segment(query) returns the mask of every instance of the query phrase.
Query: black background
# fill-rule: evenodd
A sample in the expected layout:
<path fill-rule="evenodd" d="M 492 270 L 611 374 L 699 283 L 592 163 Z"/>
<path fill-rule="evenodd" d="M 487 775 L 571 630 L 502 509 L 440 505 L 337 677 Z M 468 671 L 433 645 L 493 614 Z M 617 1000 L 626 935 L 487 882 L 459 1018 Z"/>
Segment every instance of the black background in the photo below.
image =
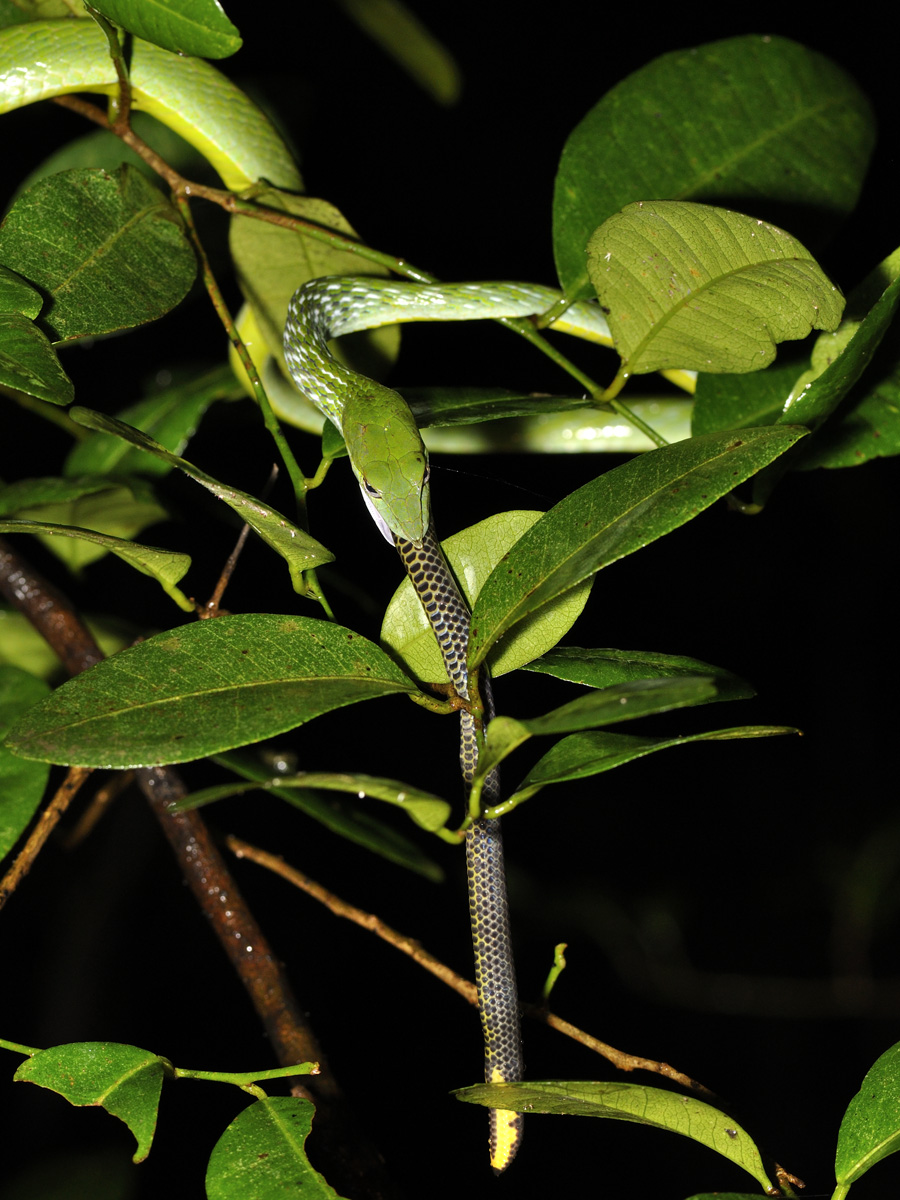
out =
<path fill-rule="evenodd" d="M 895 941 L 900 840 L 887 752 L 895 736 L 891 686 L 897 670 L 892 574 L 896 463 L 882 459 L 858 469 L 788 477 L 762 516 L 745 520 L 720 506 L 602 574 L 570 643 L 684 653 L 737 671 L 759 689 L 756 701 L 660 717 L 641 731 L 683 732 L 740 723 L 795 724 L 805 737 L 685 748 L 540 797 L 505 822 L 521 993 L 536 997 L 557 941 L 568 941 L 570 965 L 553 996 L 555 1010 L 618 1048 L 668 1062 L 714 1088 L 814 1195 L 830 1195 L 835 1138 L 842 1112 L 874 1058 L 900 1039 Z M 456 109 L 437 108 L 332 5 L 227 5 L 247 45 L 224 69 L 273 103 L 300 152 L 308 191 L 334 202 L 370 243 L 446 278 L 554 279 L 549 229 L 553 174 L 567 133 L 610 86 L 661 52 L 740 33 L 781 33 L 831 55 L 862 82 L 877 110 L 882 135 L 860 209 L 821 259 L 844 291 L 895 245 L 896 112 L 892 41 L 886 26 L 825 24 L 820 9 L 788 3 L 712 14 L 560 3 L 530 12 L 507 1 L 483 5 L 413 4 L 460 61 L 466 88 Z M 753 1190 L 749 1177 L 705 1149 L 666 1133 L 587 1119 L 531 1118 L 520 1160 L 497 1182 L 486 1165 L 486 1116 L 449 1098 L 449 1089 L 478 1081 L 481 1053 L 476 1016 L 455 996 L 389 949 L 249 866 L 235 872 L 295 982 L 301 1002 L 406 1196 L 688 1196 L 699 1190 Z M 93 1038 L 142 1044 L 187 1067 L 252 1069 L 272 1060 L 249 1004 L 199 917 L 149 813 L 130 795 L 76 856 L 51 845 L 0 921 L 3 1035 L 36 1046 Z M 448 874 L 445 886 L 431 885 L 334 838 L 266 797 L 253 797 L 209 811 L 212 824 L 266 845 L 468 973 L 470 955 L 460 854 L 421 839 Z M 435 760 L 425 714 L 389 700 L 325 717 L 282 742 L 310 769 L 348 768 L 433 784 Z M 610 458 L 437 460 L 432 495 L 442 534 L 504 507 L 545 507 L 617 461 Z M 503 329 L 408 330 L 394 381 L 560 389 L 560 377 Z M 215 356 L 222 341 L 196 302 L 149 329 L 65 355 L 81 403 L 112 410 L 137 397 L 136 361 L 174 368 L 192 354 Z M 166 1090 L 154 1154 L 133 1172 L 136 1197 L 200 1196 L 208 1149 L 243 1101 L 224 1086 L 184 1083 Z M 17 1084 L 0 1099 L 12 1151 L 1 1174 L 102 1145 L 126 1171 L 132 1138 L 109 1118 Z M 372 531 L 353 491 L 333 485 L 313 502 L 314 531 L 372 599 L 363 617 L 334 581 L 337 617 L 376 637 L 379 610 L 400 579 L 399 565 Z M 189 451 L 193 460 L 252 492 L 261 488 L 271 453 L 242 405 L 212 413 Z M 173 620 L 149 583 L 105 562 L 75 582 L 37 549 L 33 557 L 83 605 L 109 608 L 147 630 Z M 187 517 L 143 536 L 198 555 L 187 584 L 199 598 L 209 590 L 233 533 L 201 509 L 190 485 L 172 481 L 172 499 Z M 76 117 L 48 105 L 4 119 L 7 176 L 14 181 L 82 127 Z M 251 545 L 226 602 L 234 611 L 307 611 L 265 549 Z M 55 471 L 62 443 L 7 404 L 0 460 L 2 477 Z M 610 1065 L 545 1029 L 525 1028 L 529 1078 L 614 1078 Z M 573 694 L 554 681 L 518 673 L 496 684 L 500 711 L 536 715 Z M 854 1198 L 888 1196 L 900 1177 L 890 1161 L 854 1187 Z M 316 447 L 298 434 L 294 443 L 312 464 Z"/>

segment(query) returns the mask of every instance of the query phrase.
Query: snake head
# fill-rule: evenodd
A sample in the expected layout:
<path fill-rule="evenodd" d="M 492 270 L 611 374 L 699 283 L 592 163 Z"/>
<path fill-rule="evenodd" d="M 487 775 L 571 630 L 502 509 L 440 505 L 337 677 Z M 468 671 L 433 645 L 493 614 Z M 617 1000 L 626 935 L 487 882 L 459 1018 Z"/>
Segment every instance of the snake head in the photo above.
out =
<path fill-rule="evenodd" d="M 429 473 L 427 452 L 409 408 L 400 395 L 393 390 L 366 379 L 364 387 L 346 401 L 342 415 L 342 429 L 354 473 L 358 480 L 364 500 L 383 535 L 392 545 L 395 537 L 416 544 L 421 544 L 430 524 L 428 481 Z"/>

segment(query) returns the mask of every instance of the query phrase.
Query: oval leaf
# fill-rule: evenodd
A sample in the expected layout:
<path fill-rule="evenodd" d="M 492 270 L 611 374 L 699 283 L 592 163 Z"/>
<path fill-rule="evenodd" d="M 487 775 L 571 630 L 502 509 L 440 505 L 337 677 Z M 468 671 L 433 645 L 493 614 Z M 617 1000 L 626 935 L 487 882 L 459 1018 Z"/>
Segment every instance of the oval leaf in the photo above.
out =
<path fill-rule="evenodd" d="M 126 1123 L 138 1142 L 133 1158 L 134 1163 L 143 1161 L 149 1154 L 156 1127 L 158 1105 L 164 1074 L 164 1059 L 147 1051 L 125 1044 L 84 1042 L 55 1047 L 40 1051 L 20 1065 L 14 1076 L 15 1081 L 28 1081 L 57 1092 L 75 1106 L 100 1106 Z"/>
<path fill-rule="evenodd" d="M 525 1113 L 544 1113 L 601 1117 L 633 1122 L 678 1133 L 714 1150 L 744 1169 L 767 1191 L 775 1189 L 766 1173 L 759 1150 L 750 1135 L 728 1115 L 698 1099 L 638 1084 L 611 1082 L 551 1082 L 486 1084 L 455 1091 L 454 1096 L 463 1101 Z"/>
<path fill-rule="evenodd" d="M 835 330 L 843 312 L 844 299 L 801 243 L 777 227 L 729 210 L 674 201 L 631 204 L 596 229 L 588 244 L 588 267 L 626 373 L 644 373 L 671 367 L 718 373 L 742 373 L 761 369 L 773 362 L 778 342 L 806 337 L 812 329 Z"/>
<path fill-rule="evenodd" d="M 836 1157 L 836 1180 L 845 1189 L 864 1174 L 872 1165 L 900 1149 L 900 1042 L 882 1054 L 865 1076 L 859 1091 L 849 1103 L 840 1127 Z"/>
<path fill-rule="evenodd" d="M 303 1146 L 310 1131 L 314 1110 L 312 1103 L 304 1099 L 289 1097 L 273 1097 L 256 1102 L 243 1111 L 226 1129 L 212 1151 L 206 1175 L 206 1200 L 280 1200 L 287 1195 L 301 1193 L 305 1200 L 338 1200 L 337 1194 L 309 1163 Z"/>
<path fill-rule="evenodd" d="M 756 694 L 753 688 L 731 672 L 689 657 L 652 652 L 611 649 L 586 649 L 566 646 L 554 649 L 524 668 L 529 671 L 546 674 L 585 686 L 603 688 L 633 680 L 687 676 L 708 676 L 716 682 L 716 700 L 732 700 L 750 698 Z"/>
<path fill-rule="evenodd" d="M 16 201 L 0 228 L 0 259 L 50 297 L 39 320 L 53 341 L 100 335 L 152 321 L 174 308 L 186 295 L 196 275 L 196 259 L 174 206 L 137 169 L 126 165 L 111 174 L 101 170 L 71 170 L 39 181 Z"/>
<path fill-rule="evenodd" d="M 490 517 L 443 541 L 442 546 L 469 605 L 473 605 L 485 581 L 512 546 L 543 515 L 537 511 L 513 510 Z M 408 578 L 398 588 L 387 607 L 380 639 L 395 652 L 418 680 L 431 683 L 447 683 L 448 678 L 436 639 L 420 602 Z M 566 634 L 582 611 L 590 591 L 591 581 L 587 580 L 546 607 L 532 619 L 522 621 L 511 636 L 504 639 L 488 659 L 492 676 L 499 677 L 538 657 L 553 646 Z"/>
<path fill-rule="evenodd" d="M 74 386 L 62 367 L 56 354 L 46 335 L 26 316 L 20 313 L 2 313 L 0 317 L 0 385 L 57 405 L 69 405 L 74 398 Z"/>
<path fill-rule="evenodd" d="M 342 626 L 311 618 L 262 614 L 241 614 L 208 620 L 160 634 L 113 656 L 69 681 L 26 715 L 8 735 L 7 745 L 24 758 L 74 765 L 125 767 L 182 762 L 277 735 L 337 708 L 382 695 L 415 692 L 415 686 L 377 646 Z"/>
<path fill-rule="evenodd" d="M 240 49 L 242 40 L 237 29 L 226 16 L 217 0 L 156 0 L 149 4 L 144 0 L 97 0 L 93 7 L 125 30 L 176 54 L 216 59 L 226 57 Z"/>
<path fill-rule="evenodd" d="M 669 53 L 633 73 L 604 96 L 571 133 L 564 148 L 556 180 L 553 207 L 554 252 L 560 279 L 569 296 L 588 294 L 584 248 L 593 230 L 625 205 L 641 199 L 677 199 L 747 205 L 771 221 L 806 219 L 801 235 L 818 245 L 855 206 L 875 139 L 875 123 L 870 104 L 855 81 L 829 59 L 800 44 L 780 37 L 741 36 Z"/>
<path fill-rule="evenodd" d="M 722 432 L 664 447 L 603 474 L 562 500 L 523 535 L 494 570 L 473 605 L 469 657 L 473 669 L 481 663 L 494 643 L 517 623 L 600 569 L 690 520 L 753 473 L 786 451 L 806 430 L 779 428 L 744 431 L 740 437 Z"/>

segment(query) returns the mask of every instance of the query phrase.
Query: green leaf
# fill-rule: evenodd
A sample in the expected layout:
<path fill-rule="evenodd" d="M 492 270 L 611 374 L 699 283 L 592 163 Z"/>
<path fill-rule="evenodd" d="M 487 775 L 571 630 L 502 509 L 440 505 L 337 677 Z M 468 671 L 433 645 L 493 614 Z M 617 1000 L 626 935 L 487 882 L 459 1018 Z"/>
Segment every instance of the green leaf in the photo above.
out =
<path fill-rule="evenodd" d="M 177 455 L 182 453 L 210 405 L 220 399 L 234 399 L 242 394 L 229 367 L 221 366 L 175 384 L 122 410 L 116 418 L 149 435 L 167 450 Z M 96 432 L 87 436 L 71 450 L 64 466 L 64 474 L 69 477 L 86 474 L 163 476 L 172 470 L 174 464 L 162 459 L 156 459 L 134 447 L 117 435 Z"/>
<path fill-rule="evenodd" d="M 44 793 L 49 772 L 47 765 L 21 760 L 0 744 L 0 861 L 8 854 L 28 825 Z M 43 681 L 16 667 L 0 665 L 0 740 L 4 737 L 12 722 L 48 694 L 49 689 Z"/>
<path fill-rule="evenodd" d="M 40 312 L 42 305 L 42 299 L 39 292 L 18 275 L 4 266 L 0 266 L 0 313 L 5 314 L 19 313 L 33 320 Z"/>
<path fill-rule="evenodd" d="M 598 1117 L 629 1121 L 681 1134 L 717 1152 L 745 1170 L 767 1191 L 774 1187 L 766 1173 L 759 1150 L 750 1135 L 728 1115 L 698 1099 L 643 1085 L 614 1082 L 550 1082 L 485 1084 L 458 1090 L 453 1093 L 459 1100 L 526 1113 L 544 1113 Z"/>
<path fill-rule="evenodd" d="M 59 1046 L 40 1051 L 21 1065 L 15 1073 L 14 1080 L 31 1082 L 58 1093 L 75 1106 L 100 1106 L 124 1122 L 135 1136 L 138 1145 L 132 1161 L 142 1162 L 149 1154 L 156 1127 L 158 1105 L 164 1074 L 164 1061 L 158 1056 L 133 1046 L 114 1043 L 83 1042 Z"/>
<path fill-rule="evenodd" d="M 410 10 L 396 0 L 339 0 L 340 5 L 364 31 L 425 91 L 440 104 L 452 105 L 459 99 L 461 84 L 459 68 L 450 53 L 417 18 Z"/>
<path fill-rule="evenodd" d="M 93 530 L 29 520 L 0 520 L 0 533 L 27 533 L 49 537 L 63 537 L 85 542 L 92 547 L 99 547 L 102 552 L 112 552 L 143 574 L 154 578 L 181 609 L 187 612 L 194 612 L 194 605 L 176 585 L 190 568 L 191 560 L 188 555 L 165 549 L 147 546 L 99 533 Z M 86 561 L 98 556 L 92 554 Z"/>
<path fill-rule="evenodd" d="M 445 540 L 442 546 L 467 601 L 472 606 L 485 581 L 512 546 L 543 514 L 534 511 L 514 510 L 492 516 Z M 417 680 L 432 683 L 447 683 L 448 679 L 438 645 L 421 604 L 408 578 L 398 588 L 387 607 L 381 632 L 381 641 L 395 652 Z M 489 657 L 491 675 L 497 677 L 515 669 L 537 657 L 554 645 L 567 633 L 584 608 L 591 586 L 590 579 L 545 608 L 533 618 L 521 622 L 511 636 L 504 639 Z"/>
<path fill-rule="evenodd" d="M 708 433 L 774 424 L 784 408 L 785 403 L 798 378 L 808 364 L 808 347 L 788 346 L 767 369 L 742 375 L 724 375 L 702 372 L 698 375 L 691 424 L 692 436 Z"/>
<path fill-rule="evenodd" d="M 305 593 L 306 585 L 302 575 L 304 571 L 333 560 L 333 555 L 307 533 L 294 525 L 278 511 L 238 489 L 224 485 L 195 466 L 167 450 L 152 438 L 127 424 L 89 409 L 76 406 L 69 412 L 73 421 L 89 428 L 116 435 L 142 450 L 180 469 L 227 504 L 271 546 L 287 563 L 295 591 Z"/>
<path fill-rule="evenodd" d="M 415 692 L 413 684 L 377 646 L 342 626 L 313 618 L 264 614 L 239 614 L 199 622 L 155 636 L 104 661 L 66 683 L 19 721 L 7 737 L 7 745 L 22 757 L 75 765 L 122 767 L 181 762 L 275 736 L 337 708 L 384 695 Z"/>
<path fill-rule="evenodd" d="M 892 279 L 863 317 L 851 300 L 850 313 L 835 333 L 820 336 L 813 347 L 810 370 L 798 379 L 779 419 L 816 428 L 831 414 L 861 376 L 894 320 L 900 300 L 900 254 L 891 271 Z"/>
<path fill-rule="evenodd" d="M 789 448 L 806 431 L 781 428 L 751 430 L 739 435 L 719 433 L 663 447 L 605 473 L 562 500 L 521 537 L 486 581 L 473 608 L 469 657 L 472 670 L 482 663 L 491 647 L 517 623 L 603 568 L 683 524 Z"/>
<path fill-rule="evenodd" d="M 12 312 L 0 314 L 0 386 L 58 405 L 69 405 L 74 398 L 74 386 L 62 367 L 56 354 L 47 337 L 25 314 Z"/>
<path fill-rule="evenodd" d="M 370 797 L 403 808 L 414 822 L 427 831 L 432 832 L 446 825 L 452 810 L 448 802 L 430 793 L 398 781 L 359 774 L 355 775 L 321 772 L 300 772 L 295 775 L 275 777 L 244 784 L 231 783 L 214 786 L 189 794 L 172 807 L 175 812 L 197 808 L 220 799 L 258 789 L 264 790 L 317 789 L 351 793 L 361 800 Z"/>
<path fill-rule="evenodd" d="M 859 1091 L 850 1101 L 839 1129 L 835 1166 L 837 1183 L 845 1189 L 864 1174 L 874 1164 L 900 1149 L 900 1042 L 881 1055 L 866 1074 Z"/>
<path fill-rule="evenodd" d="M 563 151 L 556 179 L 553 207 L 554 252 L 560 280 L 571 298 L 589 294 L 584 248 L 593 230 L 625 205 L 640 200 L 677 199 L 745 205 L 756 216 L 790 225 L 810 244 L 820 245 L 855 206 L 875 139 L 875 121 L 868 101 L 856 83 L 829 59 L 804 46 L 780 37 L 741 36 L 663 55 L 626 78 L 603 97 L 570 134 Z"/>
<path fill-rule="evenodd" d="M 425 854 L 415 843 L 369 812 L 322 796 L 314 791 L 273 786 L 269 790 L 333 832 L 405 868 L 413 871 L 435 882 L 441 882 L 445 876 L 442 868 Z M 214 756 L 214 760 L 244 778 L 259 781 L 268 780 L 272 771 L 257 755 L 246 752 L 233 752 Z"/>
<path fill-rule="evenodd" d="M 117 553 L 122 539 L 131 539 L 148 526 L 167 518 L 168 514 L 141 479 L 118 486 L 110 486 L 109 480 L 87 477 L 69 480 L 52 477 L 48 479 L 23 480 L 0 491 L 0 511 L 14 512 L 18 520 L 31 522 L 33 526 L 18 531 L 40 533 L 35 526 L 42 523 L 51 526 L 43 532 L 48 536 L 62 532 L 69 540 L 45 541 L 46 545 L 75 573 L 111 550 Z M 183 576 L 190 561 L 186 556 L 169 555 L 170 563 L 159 576 L 156 569 L 147 572 L 173 583 Z M 178 558 L 185 563 L 179 574 L 174 575 L 174 563 Z M 168 553 L 151 549 L 148 554 L 159 562 L 158 555 Z M 123 557 L 129 556 L 126 545 Z"/>
<path fill-rule="evenodd" d="M 588 243 L 588 271 L 607 318 L 624 370 L 631 374 L 674 368 L 721 373 L 743 373 L 761 369 L 773 362 L 778 342 L 805 338 L 813 328 L 835 330 L 844 307 L 843 298 L 802 244 L 780 228 L 726 209 L 674 201 L 655 201 L 631 204 L 597 228 Z"/>
<path fill-rule="evenodd" d="M 515 749 L 533 736 L 553 735 L 595 728 L 677 708 L 704 703 L 716 698 L 716 687 L 709 678 L 696 676 L 670 679 L 640 679 L 613 685 L 579 698 L 537 718 L 519 720 L 501 715 L 490 722 L 487 730 L 485 751 L 477 766 L 479 775 L 484 776 Z"/>
<path fill-rule="evenodd" d="M 237 29 L 226 16 L 217 0 L 153 0 L 152 4 L 144 0 L 97 0 L 92 6 L 123 29 L 176 54 L 216 59 L 227 57 L 241 48 L 242 40 Z"/>
<path fill-rule="evenodd" d="M 546 674 L 571 682 L 591 687 L 602 688 L 627 681 L 665 677 L 672 678 L 701 675 L 712 678 L 716 685 L 715 700 L 735 700 L 749 698 L 757 694 L 751 686 L 729 671 L 689 657 L 652 652 L 609 649 L 591 649 L 571 647 L 558 647 L 525 666 L 525 670 Z"/>
<path fill-rule="evenodd" d="M 253 320 L 243 313 L 238 327 L 259 370 L 270 353 L 283 365 L 283 334 L 289 302 L 295 290 L 308 280 L 328 274 L 360 274 L 361 261 L 357 254 L 278 226 L 247 217 L 235 216 L 231 222 L 230 245 L 243 293 L 248 300 Z M 380 378 L 397 356 L 400 333 L 396 326 L 341 338 L 335 345 L 336 356 L 364 374 Z M 254 198 L 261 204 L 347 237 L 357 238 L 355 231 L 336 207 L 323 200 L 266 189 Z M 300 427 L 321 430 L 325 417 L 285 378 L 276 374 L 280 387 L 267 376 L 266 381 L 270 402 L 279 417 Z M 366 275 L 387 275 L 387 269 L 366 261 Z"/>
<path fill-rule="evenodd" d="M 337 1194 L 309 1163 L 303 1146 L 310 1131 L 314 1110 L 312 1103 L 304 1099 L 289 1097 L 272 1097 L 254 1103 L 246 1109 L 227 1127 L 212 1151 L 206 1175 L 206 1200 L 278 1200 L 292 1193 L 301 1193 L 305 1200 L 337 1200 Z"/>
<path fill-rule="evenodd" d="M 505 811 L 532 797 L 548 785 L 590 777 L 660 750 L 697 742 L 716 741 L 795 734 L 800 731 L 790 727 L 743 726 L 711 731 L 694 735 L 668 738 L 649 738 L 610 732 L 588 732 L 572 734 L 557 743 L 537 762 L 503 806 Z"/>
<path fill-rule="evenodd" d="M 185 296 L 196 276 L 196 261 L 177 212 L 167 199 L 135 169 L 125 165 L 111 174 L 101 170 L 74 170 L 43 179 L 16 201 L 0 228 L 0 260 L 50 297 L 39 321 L 53 341 L 61 341 L 107 333 L 155 320 L 176 306 Z"/>

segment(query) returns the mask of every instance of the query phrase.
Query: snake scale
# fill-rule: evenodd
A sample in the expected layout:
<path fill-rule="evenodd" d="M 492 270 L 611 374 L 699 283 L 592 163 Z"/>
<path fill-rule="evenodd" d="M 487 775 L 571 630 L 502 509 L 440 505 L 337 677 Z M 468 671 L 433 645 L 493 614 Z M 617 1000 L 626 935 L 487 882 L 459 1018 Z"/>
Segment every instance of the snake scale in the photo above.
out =
<path fill-rule="evenodd" d="M 436 539 L 430 512 L 428 458 L 419 431 L 404 400 L 396 392 L 341 365 L 331 353 L 327 342 L 348 333 L 408 321 L 450 321 L 529 316 L 547 310 L 559 295 L 541 286 L 514 283 L 420 284 L 351 277 L 323 277 L 302 285 L 291 300 L 284 335 L 285 360 L 297 386 L 343 433 L 363 499 L 382 534 L 397 549 L 437 639 L 451 684 L 462 701 L 473 699 L 466 663 L 470 614 Z M 510 937 L 502 840 L 499 819 L 476 820 L 466 834 L 467 876 L 479 1006 L 485 1044 L 485 1077 L 488 1082 L 513 1082 L 523 1077 L 518 1002 Z M 490 1155 L 495 1172 L 506 1169 L 521 1143 L 523 1117 L 508 1110 L 490 1110 Z M 478 762 L 477 730 L 472 713 L 461 711 L 460 760 L 464 783 L 471 784 Z M 568 328 L 583 328 L 604 320 L 594 305 L 578 304 L 558 323 Z M 483 790 L 488 806 L 499 798 L 499 778 L 492 772 Z M 485 674 L 480 683 L 486 721 L 493 714 L 489 682 Z"/>

